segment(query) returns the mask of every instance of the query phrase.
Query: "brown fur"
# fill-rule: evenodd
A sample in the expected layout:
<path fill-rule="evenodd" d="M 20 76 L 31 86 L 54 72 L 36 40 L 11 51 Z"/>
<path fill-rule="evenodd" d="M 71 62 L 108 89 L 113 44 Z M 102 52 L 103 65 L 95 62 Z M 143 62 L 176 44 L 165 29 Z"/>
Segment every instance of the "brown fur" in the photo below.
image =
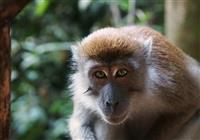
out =
<path fill-rule="evenodd" d="M 133 26 L 129 26 L 131 27 L 116 28 L 112 28 L 110 27 L 101 29 L 94 32 L 85 38 L 83 40 L 80 44 L 79 46 L 82 54 L 83 55 L 87 57 L 99 57 L 100 55 L 118 50 L 122 53 L 133 53 L 142 46 L 138 40 L 143 39 L 147 39 L 148 37 L 152 37 L 154 42 L 153 46 L 154 46 L 153 50 L 155 53 L 157 58 L 163 58 L 163 57 L 168 60 L 173 60 L 179 63 L 179 65 L 182 65 L 183 60 L 182 51 L 171 44 L 159 33 L 147 27 Z M 175 52 L 176 56 L 173 56 Z"/>
<path fill-rule="evenodd" d="M 127 34 L 122 30 L 115 28 L 104 28 L 93 33 L 87 37 L 80 43 L 81 53 L 83 55 L 90 58 L 97 58 L 103 56 L 101 55 L 109 54 L 111 51 L 112 53 L 115 52 L 121 54 L 128 54 L 132 53 L 137 49 L 138 43 L 139 42 L 133 42 L 131 37 L 127 36 Z M 132 42 L 131 44 L 129 43 Z"/>

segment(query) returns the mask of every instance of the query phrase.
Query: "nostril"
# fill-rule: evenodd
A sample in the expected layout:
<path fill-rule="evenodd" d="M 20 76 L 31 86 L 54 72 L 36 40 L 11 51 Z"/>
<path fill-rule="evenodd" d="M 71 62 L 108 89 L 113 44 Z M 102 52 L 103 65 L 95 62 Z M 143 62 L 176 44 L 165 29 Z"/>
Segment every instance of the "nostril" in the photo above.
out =
<path fill-rule="evenodd" d="M 109 107 L 113 104 L 107 101 L 106 104 L 107 107 Z"/>
<path fill-rule="evenodd" d="M 111 102 L 107 101 L 106 104 L 107 108 L 108 107 L 116 108 L 119 104 L 119 102 Z"/>
<path fill-rule="evenodd" d="M 117 107 L 119 104 L 119 102 L 115 102 L 114 105 L 114 107 Z"/>
<path fill-rule="evenodd" d="M 118 107 L 119 103 L 120 102 L 115 102 L 114 104 L 113 102 L 112 108 L 115 109 Z"/>

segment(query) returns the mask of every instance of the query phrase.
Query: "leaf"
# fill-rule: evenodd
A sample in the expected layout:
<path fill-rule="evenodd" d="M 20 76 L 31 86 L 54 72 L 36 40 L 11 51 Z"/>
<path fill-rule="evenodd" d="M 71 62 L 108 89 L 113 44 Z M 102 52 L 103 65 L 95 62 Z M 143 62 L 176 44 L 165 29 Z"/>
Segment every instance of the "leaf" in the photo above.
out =
<path fill-rule="evenodd" d="M 50 1 L 48 0 L 36 0 L 35 14 L 38 18 L 39 17 L 43 15 L 47 9 L 49 5 Z"/>

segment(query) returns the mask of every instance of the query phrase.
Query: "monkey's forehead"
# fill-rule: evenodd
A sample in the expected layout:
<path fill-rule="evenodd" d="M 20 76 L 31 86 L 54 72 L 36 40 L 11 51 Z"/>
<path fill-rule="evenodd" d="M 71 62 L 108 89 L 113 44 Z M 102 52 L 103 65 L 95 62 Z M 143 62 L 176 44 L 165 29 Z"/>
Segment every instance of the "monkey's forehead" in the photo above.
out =
<path fill-rule="evenodd" d="M 118 55 L 118 56 L 130 54 L 134 53 L 137 49 L 141 46 L 140 43 L 133 39 L 135 38 L 131 36 L 122 30 L 117 28 L 105 28 L 94 32 L 82 40 L 82 41 L 79 46 L 79 49 L 83 56 L 94 58 L 106 57 L 113 55 L 113 56 Z"/>

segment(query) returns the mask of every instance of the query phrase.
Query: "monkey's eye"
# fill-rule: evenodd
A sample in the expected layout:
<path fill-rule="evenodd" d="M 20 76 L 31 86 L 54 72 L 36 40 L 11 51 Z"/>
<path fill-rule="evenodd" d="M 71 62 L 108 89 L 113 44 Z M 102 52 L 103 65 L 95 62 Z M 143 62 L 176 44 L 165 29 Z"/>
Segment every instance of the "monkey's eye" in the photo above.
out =
<path fill-rule="evenodd" d="M 102 79 L 106 78 L 107 77 L 105 73 L 106 72 L 101 71 L 98 71 L 94 72 L 94 74 L 95 78 Z"/>
<path fill-rule="evenodd" d="M 118 77 L 123 77 L 127 75 L 128 74 L 128 70 L 124 69 L 120 69 L 116 72 L 115 76 Z"/>

